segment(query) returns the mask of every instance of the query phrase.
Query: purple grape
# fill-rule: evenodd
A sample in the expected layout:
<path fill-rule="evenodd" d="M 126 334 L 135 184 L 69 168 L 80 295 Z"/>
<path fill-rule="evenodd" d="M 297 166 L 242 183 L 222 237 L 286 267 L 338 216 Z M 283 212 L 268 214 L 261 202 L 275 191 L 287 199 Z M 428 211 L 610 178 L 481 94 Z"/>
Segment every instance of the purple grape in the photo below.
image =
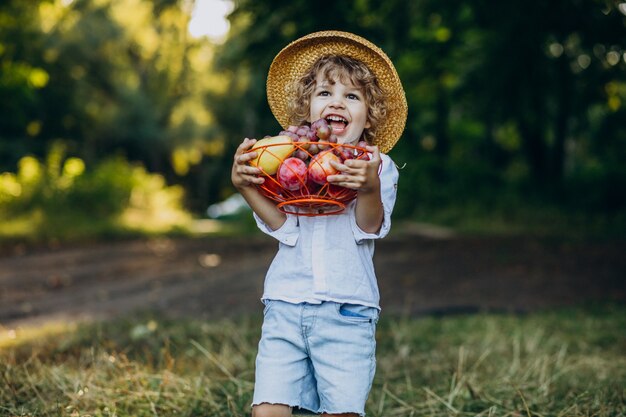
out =
<path fill-rule="evenodd" d="M 320 119 L 324 122 L 317 127 L 316 132 L 317 136 L 322 140 L 327 140 L 331 135 L 331 130 L 329 126 L 324 119 Z"/>
<path fill-rule="evenodd" d="M 301 149 L 299 149 L 295 151 L 294 156 L 304 161 L 305 161 L 309 158 L 309 154 L 305 151 Z"/>
<path fill-rule="evenodd" d="M 299 149 L 306 150 L 309 148 L 310 144 L 307 140 L 303 140 L 303 139 L 299 137 L 297 142 L 297 146 Z"/>
<path fill-rule="evenodd" d="M 353 149 L 354 148 L 341 146 L 336 148 L 337 153 L 338 151 L 338 155 L 342 160 L 353 159 L 354 159 Z"/>
<path fill-rule="evenodd" d="M 282 131 L 278 134 L 281 135 L 289 136 L 294 142 L 298 140 L 299 137 L 294 133 L 290 131 Z"/>
<path fill-rule="evenodd" d="M 311 129 L 315 130 L 315 131 L 321 126 L 325 125 L 327 126 L 328 124 L 326 120 L 322 118 L 315 121 L 311 124 Z"/>

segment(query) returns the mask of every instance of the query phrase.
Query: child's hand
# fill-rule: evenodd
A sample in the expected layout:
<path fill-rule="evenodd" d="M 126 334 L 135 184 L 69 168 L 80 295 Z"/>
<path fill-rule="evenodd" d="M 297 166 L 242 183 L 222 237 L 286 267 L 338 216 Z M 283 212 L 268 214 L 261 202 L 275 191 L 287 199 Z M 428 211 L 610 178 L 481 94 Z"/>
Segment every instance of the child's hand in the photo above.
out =
<path fill-rule="evenodd" d="M 240 190 L 243 188 L 256 184 L 262 184 L 264 181 L 264 177 L 257 176 L 263 172 L 258 168 L 248 165 L 248 162 L 257 157 L 257 151 L 245 152 L 249 149 L 256 143 L 256 139 L 250 139 L 246 138 L 239 146 L 236 151 L 234 157 L 234 161 L 232 169 L 231 178 L 233 185 Z"/>
<path fill-rule="evenodd" d="M 341 173 L 327 176 L 328 182 L 337 185 L 356 190 L 362 194 L 378 192 L 380 187 L 380 181 L 378 173 L 381 162 L 380 153 L 377 146 L 366 146 L 366 150 L 371 154 L 370 160 L 352 159 L 348 159 L 341 163 L 331 161 L 332 166 Z"/>

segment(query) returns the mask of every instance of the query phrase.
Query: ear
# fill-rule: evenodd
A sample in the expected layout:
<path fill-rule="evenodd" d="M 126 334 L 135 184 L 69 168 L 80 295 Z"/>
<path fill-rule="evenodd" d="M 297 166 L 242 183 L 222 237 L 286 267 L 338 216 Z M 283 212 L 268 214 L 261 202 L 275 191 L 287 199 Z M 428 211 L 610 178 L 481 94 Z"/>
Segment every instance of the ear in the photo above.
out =
<path fill-rule="evenodd" d="M 369 119 L 367 119 L 365 124 L 364 127 L 365 128 L 369 128 L 371 127 L 371 123 L 370 123 Z"/>

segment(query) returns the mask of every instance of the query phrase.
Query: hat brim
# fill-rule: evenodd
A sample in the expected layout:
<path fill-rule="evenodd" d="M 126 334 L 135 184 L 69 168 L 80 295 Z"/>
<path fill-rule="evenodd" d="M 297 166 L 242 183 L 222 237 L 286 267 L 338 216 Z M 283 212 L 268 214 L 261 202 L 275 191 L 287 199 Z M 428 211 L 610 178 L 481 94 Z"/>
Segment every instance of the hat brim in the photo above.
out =
<path fill-rule="evenodd" d="M 377 128 L 374 143 L 383 152 L 387 152 L 392 149 L 399 139 L 405 127 L 408 111 L 407 103 L 404 90 L 396 70 L 388 56 L 377 46 L 363 38 L 347 32 L 335 31 L 323 31 L 313 33 L 293 41 L 279 52 L 274 59 L 269 69 L 266 86 L 268 103 L 273 114 L 282 127 L 286 129 L 289 124 L 288 103 L 294 93 L 293 87 L 318 59 L 327 55 L 343 55 L 362 61 L 375 75 L 381 88 L 386 95 L 387 115 Z"/>

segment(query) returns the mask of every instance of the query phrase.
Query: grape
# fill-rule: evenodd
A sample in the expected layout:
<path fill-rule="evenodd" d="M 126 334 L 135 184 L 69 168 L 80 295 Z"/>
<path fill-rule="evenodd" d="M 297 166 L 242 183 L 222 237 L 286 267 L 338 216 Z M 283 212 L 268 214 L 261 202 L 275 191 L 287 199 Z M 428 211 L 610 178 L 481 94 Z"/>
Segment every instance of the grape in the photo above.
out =
<path fill-rule="evenodd" d="M 295 133 L 299 136 L 306 136 L 310 129 L 308 126 L 304 125 L 302 126 L 300 126 Z"/>
<path fill-rule="evenodd" d="M 320 151 L 328 149 L 330 146 L 328 142 L 321 142 L 321 141 L 317 143 L 317 146 Z"/>
<path fill-rule="evenodd" d="M 298 138 L 298 142 L 297 145 L 299 149 L 305 150 L 309 149 L 310 144 L 308 140 L 303 140 L 303 138 Z"/>
<path fill-rule="evenodd" d="M 299 149 L 295 151 L 294 156 L 304 161 L 305 161 L 309 158 L 309 154 L 305 151 L 301 149 Z"/>
<path fill-rule="evenodd" d="M 322 118 L 315 121 L 311 124 L 311 129 L 316 130 L 321 126 L 324 125 L 328 125 L 328 124 L 325 119 Z"/>
<path fill-rule="evenodd" d="M 294 133 L 290 131 L 282 131 L 278 134 L 280 135 L 289 136 L 294 142 L 298 140 L 298 136 Z"/>
<path fill-rule="evenodd" d="M 328 139 L 329 142 L 332 143 L 337 143 L 338 141 L 338 139 L 336 135 L 335 134 L 331 134 L 329 138 Z"/>
<path fill-rule="evenodd" d="M 314 142 L 318 141 L 318 137 L 317 137 L 315 132 L 314 130 L 310 130 L 306 135 L 308 140 L 312 142 Z"/>
<path fill-rule="evenodd" d="M 356 158 L 361 159 L 369 160 L 369 156 L 365 148 L 368 144 L 366 141 L 362 140 L 363 141 L 359 141 L 357 145 L 359 149 L 355 149 L 354 152 Z"/>
<path fill-rule="evenodd" d="M 313 154 L 317 154 L 319 151 L 319 149 L 318 144 L 311 144 L 309 148 L 309 153 L 313 155 Z"/>
<path fill-rule="evenodd" d="M 354 148 L 341 146 L 336 148 L 336 152 L 341 159 L 344 160 L 350 159 L 354 159 L 354 156 L 353 149 Z"/>
<path fill-rule="evenodd" d="M 297 132 L 298 128 L 298 126 L 290 125 L 287 130 L 290 132 L 295 133 Z"/>
<path fill-rule="evenodd" d="M 318 138 L 322 140 L 327 140 L 330 136 L 332 132 L 329 125 L 326 120 L 322 118 L 323 119 L 319 119 L 312 123 L 311 129 L 314 130 Z"/>
<path fill-rule="evenodd" d="M 327 140 L 331 135 L 331 130 L 325 120 L 321 119 L 324 123 L 317 127 L 316 133 L 318 137 L 322 140 Z"/>

